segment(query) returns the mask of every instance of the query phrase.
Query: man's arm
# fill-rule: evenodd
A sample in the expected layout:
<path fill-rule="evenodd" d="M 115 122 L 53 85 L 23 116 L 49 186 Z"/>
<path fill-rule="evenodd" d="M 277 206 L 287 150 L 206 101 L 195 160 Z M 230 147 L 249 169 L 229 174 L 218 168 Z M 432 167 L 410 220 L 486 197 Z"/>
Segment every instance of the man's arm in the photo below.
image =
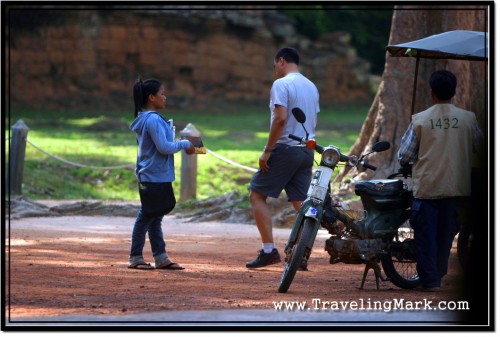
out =
<path fill-rule="evenodd" d="M 275 107 L 272 122 L 271 120 L 271 125 L 267 143 L 266 148 L 270 149 L 274 148 L 284 129 L 287 121 L 287 117 L 288 113 L 286 107 L 278 105 L 275 105 Z"/>
<path fill-rule="evenodd" d="M 286 125 L 288 113 L 286 107 L 278 105 L 275 105 L 274 111 L 269 134 L 265 149 L 265 150 L 259 159 L 259 166 L 261 170 L 265 172 L 269 170 L 267 162 L 270 156 L 272 150 L 276 144 L 282 133 Z"/>
<path fill-rule="evenodd" d="M 414 131 L 412 123 L 411 123 L 402 138 L 401 145 L 398 154 L 398 158 L 402 166 L 406 166 L 405 165 L 415 161 L 416 158 L 417 160 L 419 147 L 418 139 Z"/>

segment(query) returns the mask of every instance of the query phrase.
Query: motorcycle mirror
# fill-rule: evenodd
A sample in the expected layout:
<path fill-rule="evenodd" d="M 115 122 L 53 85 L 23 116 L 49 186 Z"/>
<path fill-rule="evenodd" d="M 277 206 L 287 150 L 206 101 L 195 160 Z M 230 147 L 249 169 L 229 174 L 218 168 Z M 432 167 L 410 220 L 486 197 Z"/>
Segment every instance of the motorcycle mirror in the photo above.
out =
<path fill-rule="evenodd" d="M 306 117 L 304 113 L 300 108 L 296 107 L 292 109 L 292 113 L 295 118 L 298 122 L 302 124 L 305 123 L 306 119 Z"/>
<path fill-rule="evenodd" d="M 306 121 L 306 117 L 304 113 L 300 108 L 296 107 L 292 109 L 292 113 L 295 118 L 302 126 L 306 134 L 306 140 L 308 139 L 309 135 L 304 125 L 305 121 Z"/>
<path fill-rule="evenodd" d="M 390 144 L 388 141 L 380 141 L 382 142 L 378 142 L 373 145 L 372 150 L 375 152 L 380 152 L 385 151 L 389 149 L 391 145 Z"/>

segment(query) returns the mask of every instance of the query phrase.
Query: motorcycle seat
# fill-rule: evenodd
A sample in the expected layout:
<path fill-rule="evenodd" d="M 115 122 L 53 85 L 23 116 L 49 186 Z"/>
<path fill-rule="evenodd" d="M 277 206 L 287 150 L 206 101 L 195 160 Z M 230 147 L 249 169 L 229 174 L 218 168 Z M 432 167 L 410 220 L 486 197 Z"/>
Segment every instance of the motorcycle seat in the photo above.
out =
<path fill-rule="evenodd" d="M 359 195 L 363 193 L 370 195 L 379 196 L 394 196 L 400 194 L 404 189 L 402 180 L 394 179 L 378 179 L 376 180 L 362 181 L 355 183 L 355 194 Z"/>

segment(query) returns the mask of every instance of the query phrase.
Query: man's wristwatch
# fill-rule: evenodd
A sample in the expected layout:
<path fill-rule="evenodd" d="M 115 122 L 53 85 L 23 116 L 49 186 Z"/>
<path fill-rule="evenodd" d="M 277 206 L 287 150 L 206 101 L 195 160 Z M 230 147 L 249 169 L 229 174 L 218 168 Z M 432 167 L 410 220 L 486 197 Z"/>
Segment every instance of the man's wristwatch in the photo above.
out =
<path fill-rule="evenodd" d="M 272 148 L 268 148 L 266 145 L 264 148 L 264 152 L 268 153 L 272 152 L 273 149 Z"/>

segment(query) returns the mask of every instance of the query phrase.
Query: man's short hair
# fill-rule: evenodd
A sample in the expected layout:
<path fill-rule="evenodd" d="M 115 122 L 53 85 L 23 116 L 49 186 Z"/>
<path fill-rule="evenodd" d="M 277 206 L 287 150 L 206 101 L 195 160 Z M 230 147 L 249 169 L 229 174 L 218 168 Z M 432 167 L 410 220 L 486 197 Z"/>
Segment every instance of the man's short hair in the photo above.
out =
<path fill-rule="evenodd" d="M 449 100 L 455 95 L 457 82 L 455 75 L 448 71 L 444 70 L 440 70 L 435 72 L 430 76 L 429 83 L 431 89 L 439 100 Z"/>
<path fill-rule="evenodd" d="M 275 61 L 277 61 L 281 58 L 282 58 L 288 63 L 293 63 L 297 65 L 298 67 L 299 63 L 299 56 L 298 52 L 294 49 L 293 48 L 285 47 L 286 48 L 281 48 L 277 53 L 275 57 Z"/>

